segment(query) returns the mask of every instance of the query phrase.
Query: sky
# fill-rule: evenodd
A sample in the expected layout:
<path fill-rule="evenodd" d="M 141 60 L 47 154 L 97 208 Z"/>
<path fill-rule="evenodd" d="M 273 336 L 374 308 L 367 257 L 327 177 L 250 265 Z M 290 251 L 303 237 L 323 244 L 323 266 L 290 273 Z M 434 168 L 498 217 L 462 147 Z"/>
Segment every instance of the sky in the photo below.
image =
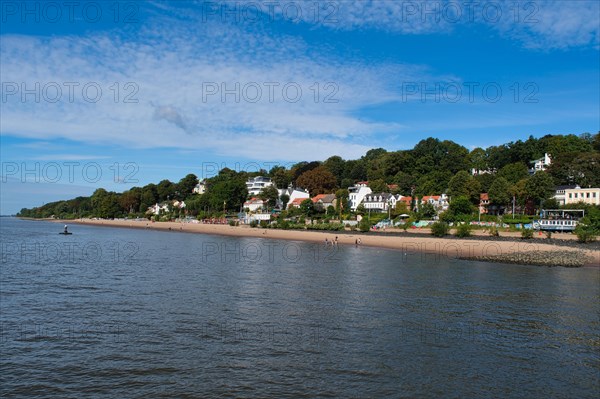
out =
<path fill-rule="evenodd" d="M 14 214 L 22 208 L 91 193 L 100 186 L 117 192 L 165 179 L 178 181 L 190 172 L 201 178 L 214 176 L 221 167 L 251 171 L 303 161 L 324 160 L 335 154 L 349 160 L 361 157 L 368 149 L 381 147 L 391 151 L 409 149 L 426 137 L 452 140 L 470 149 L 552 134 L 596 133 L 600 128 L 600 1 L 314 1 L 235 1 L 224 2 L 2 1 L 0 12 L 0 153 L 1 159 L 0 214 Z"/>

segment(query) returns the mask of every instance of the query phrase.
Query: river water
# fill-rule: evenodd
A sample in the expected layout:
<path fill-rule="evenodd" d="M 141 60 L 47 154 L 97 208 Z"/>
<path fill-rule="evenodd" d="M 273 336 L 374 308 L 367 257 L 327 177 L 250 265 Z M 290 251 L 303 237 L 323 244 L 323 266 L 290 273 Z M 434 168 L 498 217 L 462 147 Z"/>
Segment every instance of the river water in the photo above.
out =
<path fill-rule="evenodd" d="M 600 393 L 600 270 L 596 268 L 566 269 L 468 262 L 365 247 L 342 246 L 332 249 L 319 244 L 74 225 L 69 227 L 74 235 L 62 236 L 60 224 L 2 218 L 0 231 L 2 244 L 0 284 L 0 397 L 113 398 L 256 397 L 269 398 L 302 397 L 511 398 L 596 398 Z"/>

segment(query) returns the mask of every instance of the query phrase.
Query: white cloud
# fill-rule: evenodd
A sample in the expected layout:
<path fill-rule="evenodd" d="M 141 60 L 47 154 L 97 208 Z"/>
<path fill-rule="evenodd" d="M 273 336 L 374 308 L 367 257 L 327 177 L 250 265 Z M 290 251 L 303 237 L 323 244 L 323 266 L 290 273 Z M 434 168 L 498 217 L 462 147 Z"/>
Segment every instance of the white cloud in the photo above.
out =
<path fill-rule="evenodd" d="M 326 1 L 316 2 L 312 0 L 270 1 L 243 0 L 238 2 L 240 19 L 258 4 L 265 15 L 263 19 L 275 16 L 278 20 L 290 22 L 301 22 L 341 30 L 372 29 L 413 35 L 449 33 L 460 26 L 468 26 L 484 25 L 496 30 L 503 36 L 520 41 L 525 47 L 540 49 L 560 49 L 591 46 L 597 48 L 600 44 L 600 3 L 596 0 L 584 0 L 566 1 L 562 0 L 514 1 L 499 2 L 495 1 L 421 0 L 394 0 Z M 300 9 L 301 18 L 297 16 L 296 8 Z M 216 16 L 207 13 L 211 19 Z M 226 10 L 228 5 L 221 5 Z"/>
<path fill-rule="evenodd" d="M 17 94 L 9 96 L 3 105 L 2 134 L 45 140 L 62 138 L 89 143 L 113 144 L 146 148 L 158 147 L 195 148 L 232 156 L 248 156 L 256 159 L 274 157 L 264 149 L 276 150 L 282 159 L 314 159 L 317 153 L 327 156 L 337 151 L 344 156 L 354 156 L 365 152 L 370 134 L 402 128 L 394 124 L 377 123 L 358 118 L 356 114 L 363 107 L 397 99 L 397 92 L 388 81 L 423 79 L 428 73 L 423 67 L 400 65 L 368 65 L 307 51 L 307 46 L 296 38 L 247 32 L 233 25 L 225 30 L 221 24 L 173 24 L 169 17 L 162 17 L 136 35 L 135 39 L 101 34 L 83 37 L 29 37 L 13 35 L 2 36 L 3 84 L 17 84 Z M 39 99 L 34 94 L 20 95 L 23 88 L 37 91 Z M 222 94 L 227 90 L 233 90 L 235 94 Z M 163 24 L 170 28 L 162 31 Z"/>

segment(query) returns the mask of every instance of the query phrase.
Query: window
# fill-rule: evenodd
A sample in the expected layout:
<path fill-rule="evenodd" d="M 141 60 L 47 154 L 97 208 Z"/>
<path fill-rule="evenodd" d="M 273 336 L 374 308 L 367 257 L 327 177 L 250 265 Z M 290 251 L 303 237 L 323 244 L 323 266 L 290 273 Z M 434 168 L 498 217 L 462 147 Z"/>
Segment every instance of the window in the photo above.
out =
<path fill-rule="evenodd" d="M 569 193 L 569 197 L 570 199 L 573 198 L 572 195 L 572 193 Z"/>

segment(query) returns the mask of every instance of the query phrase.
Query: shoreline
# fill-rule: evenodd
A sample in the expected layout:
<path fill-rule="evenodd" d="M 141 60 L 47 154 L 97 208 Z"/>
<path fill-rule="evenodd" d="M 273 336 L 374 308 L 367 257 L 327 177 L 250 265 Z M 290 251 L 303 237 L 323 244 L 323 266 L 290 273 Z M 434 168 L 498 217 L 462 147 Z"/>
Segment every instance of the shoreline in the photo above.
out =
<path fill-rule="evenodd" d="M 355 245 L 356 240 L 361 240 L 359 245 L 396 250 L 412 254 L 434 254 L 454 259 L 492 262 L 513 263 L 529 265 L 574 267 L 585 266 L 599 267 L 600 263 L 600 251 L 590 248 L 556 245 L 539 242 L 543 240 L 498 240 L 476 236 L 465 239 L 449 236 L 440 239 L 424 233 L 400 235 L 373 234 L 357 232 L 349 232 L 269 229 L 213 224 L 172 222 L 157 222 L 130 220 L 105 220 L 84 219 L 70 220 L 26 219 L 30 220 L 44 220 L 57 223 L 154 230 L 237 237 L 262 238 L 293 241 L 318 242 L 332 241 L 337 236 L 339 245 Z M 565 255 L 557 259 L 558 263 L 553 263 L 552 258 L 559 250 Z"/>

